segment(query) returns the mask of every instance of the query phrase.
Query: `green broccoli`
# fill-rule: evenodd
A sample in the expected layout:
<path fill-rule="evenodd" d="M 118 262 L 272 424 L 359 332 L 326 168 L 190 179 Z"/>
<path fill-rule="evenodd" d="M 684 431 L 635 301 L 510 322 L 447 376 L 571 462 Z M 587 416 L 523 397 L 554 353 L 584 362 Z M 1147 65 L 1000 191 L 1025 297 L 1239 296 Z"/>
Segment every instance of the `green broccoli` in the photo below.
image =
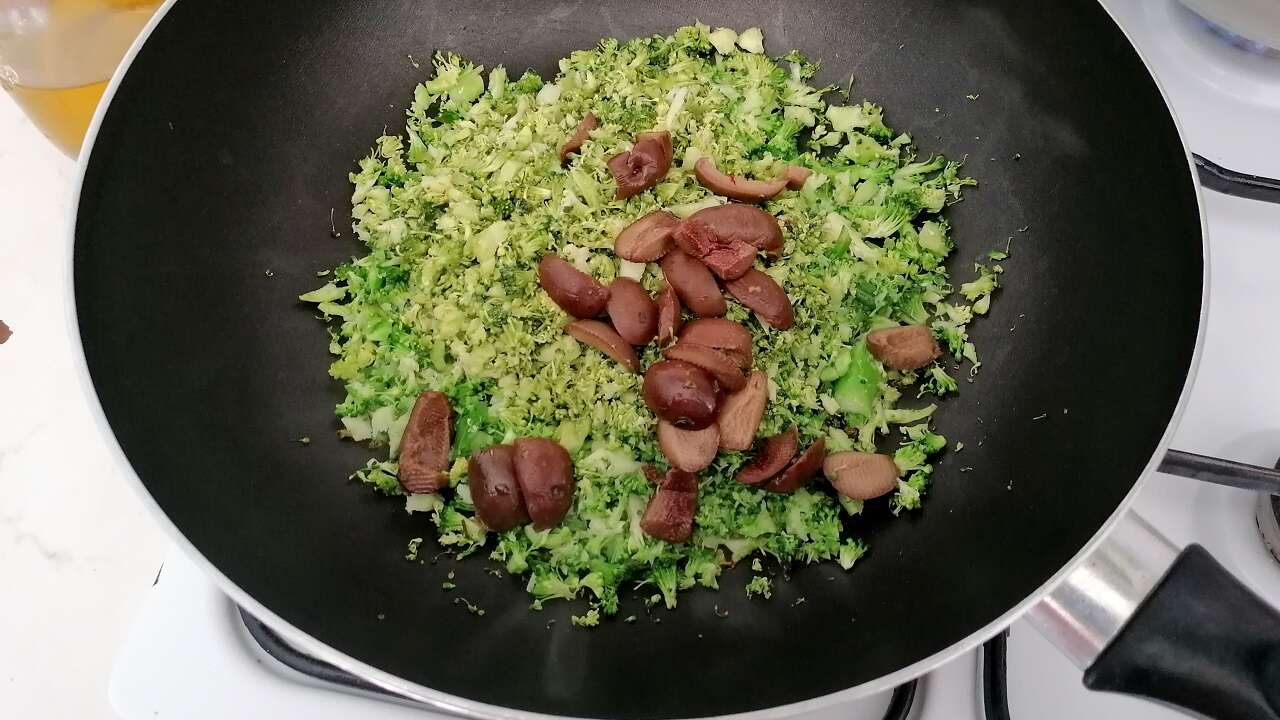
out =
<path fill-rule="evenodd" d="M 970 184 L 954 161 L 918 152 L 909 135 L 889 129 L 883 108 L 863 100 L 830 107 L 823 98 L 834 88 L 812 85 L 817 65 L 795 51 L 776 61 L 768 56 L 760 29 L 735 30 L 695 24 L 658 36 L 603 42 L 562 58 L 554 78 L 479 66 L 449 52 L 435 55 L 429 75 L 414 90 L 403 133 L 379 137 L 351 174 L 351 229 L 364 254 L 321 275 L 324 285 L 299 297 L 330 323 L 331 374 L 345 394 L 335 409 L 344 436 L 379 454 L 352 476 L 431 518 L 440 545 L 459 558 L 482 550 L 525 583 L 534 608 L 550 601 L 584 599 L 592 608 L 572 622 L 586 628 L 619 611 L 626 589 L 648 585 L 655 602 L 674 609 L 681 591 L 697 586 L 716 588 L 724 567 L 765 554 L 782 566 L 831 560 L 848 569 L 867 549 L 842 521 L 862 511 L 861 503 L 806 489 L 782 496 L 734 482 L 748 455 L 724 451 L 702 475 L 694 537 L 679 546 L 651 539 L 639 525 L 654 489 L 641 472 L 645 464 L 665 465 L 642 394 L 642 377 L 563 333 L 567 316 L 544 296 L 536 269 L 541 256 L 554 253 L 606 283 L 626 273 L 656 294 L 662 277 L 640 264 L 621 265 L 611 249 L 619 229 L 658 207 L 686 214 L 722 201 L 693 180 L 688 169 L 699 156 L 711 156 L 725 172 L 767 179 L 798 163 L 813 172 L 801 190 L 783 192 L 762 206 L 786 227 L 787 251 L 766 266 L 794 303 L 795 326 L 778 333 L 735 302 L 727 316 L 752 330 L 756 366 L 770 377 L 770 398 L 759 430 L 763 437 L 795 427 L 804 446 L 824 436 L 830 449 L 872 449 L 894 424 L 913 423 L 895 457 L 906 477 L 889 503 L 894 512 L 919 507 L 940 438 L 922 423 L 934 409 L 897 407 L 906 386 L 942 397 L 958 385 L 939 364 L 917 372 L 886 371 L 862 340 L 869 330 L 896 324 L 928 324 L 955 359 L 979 363 L 967 330 L 975 315 L 987 313 L 1000 269 L 986 268 L 959 289 L 967 304 L 953 304 L 946 261 L 956 248 L 940 210 Z M 571 510 L 557 528 L 491 531 L 476 518 L 466 460 L 477 449 L 527 436 L 555 438 L 573 455 L 576 486 Z M 424 389 L 445 392 L 455 415 L 449 486 L 434 494 L 405 496 L 396 478 L 399 445 L 415 401 Z M 669 129 L 676 154 L 672 170 L 656 187 L 624 202 L 616 201 L 607 161 L 645 130 Z M 570 162 L 562 166 L 556 150 L 589 111 L 600 123 Z M 750 595 L 770 597 L 773 581 L 760 574 L 748 586 Z M 455 600 L 479 616 L 484 610 L 459 597 Z M 643 350 L 645 364 L 660 356 L 652 346 Z"/>
<path fill-rule="evenodd" d="M 767 599 L 771 598 L 772 594 L 772 580 L 767 576 L 759 575 L 753 577 L 745 587 L 746 593 L 748 597 L 758 596 Z"/>

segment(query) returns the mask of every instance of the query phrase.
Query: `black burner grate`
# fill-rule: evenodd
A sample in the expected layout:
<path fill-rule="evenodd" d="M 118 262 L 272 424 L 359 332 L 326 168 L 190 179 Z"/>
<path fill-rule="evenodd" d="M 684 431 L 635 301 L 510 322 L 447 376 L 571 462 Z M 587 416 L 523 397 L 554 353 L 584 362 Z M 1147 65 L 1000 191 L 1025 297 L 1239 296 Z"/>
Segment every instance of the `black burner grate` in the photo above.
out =
<path fill-rule="evenodd" d="M 1258 501 L 1256 521 L 1264 543 L 1274 558 L 1280 563 L 1280 495 L 1260 495 Z"/>

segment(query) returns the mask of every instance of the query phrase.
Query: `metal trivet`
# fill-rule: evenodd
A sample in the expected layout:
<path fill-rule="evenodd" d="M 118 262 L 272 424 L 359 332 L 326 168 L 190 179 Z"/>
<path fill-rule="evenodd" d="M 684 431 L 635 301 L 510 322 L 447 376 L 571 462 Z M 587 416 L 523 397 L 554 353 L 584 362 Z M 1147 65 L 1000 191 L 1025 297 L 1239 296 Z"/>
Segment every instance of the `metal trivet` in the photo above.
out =
<path fill-rule="evenodd" d="M 1264 544 L 1276 560 L 1280 563 L 1280 496 L 1274 495 L 1260 495 L 1258 499 L 1256 519 Z"/>

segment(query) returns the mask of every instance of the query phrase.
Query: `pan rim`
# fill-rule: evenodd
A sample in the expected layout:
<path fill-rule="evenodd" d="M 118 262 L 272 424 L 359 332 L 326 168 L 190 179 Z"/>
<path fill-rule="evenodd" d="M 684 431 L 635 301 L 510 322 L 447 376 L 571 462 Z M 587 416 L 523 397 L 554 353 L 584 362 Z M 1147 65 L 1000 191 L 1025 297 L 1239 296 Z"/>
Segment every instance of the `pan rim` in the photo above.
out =
<path fill-rule="evenodd" d="M 552 720 L 561 716 L 500 706 L 464 698 L 412 682 L 362 662 L 298 629 L 248 594 L 218 568 L 186 537 L 145 487 L 111 428 L 91 378 L 79 327 L 74 277 L 74 264 L 78 214 L 86 173 L 103 119 L 123 79 L 144 44 L 178 0 L 166 0 L 145 25 L 118 65 L 90 122 L 78 160 L 66 240 L 68 253 L 65 268 L 67 325 L 75 363 L 75 375 L 93 421 L 117 467 L 154 520 L 173 543 L 235 603 L 265 623 L 297 648 L 394 694 L 422 704 L 435 711 L 477 720 Z M 912 664 L 850 688 L 788 704 L 727 715 L 705 716 L 709 720 L 776 720 L 826 709 L 882 692 L 919 677 L 967 653 L 1012 624 L 1043 599 L 1094 552 L 1126 514 L 1162 459 L 1182 418 L 1202 360 L 1209 309 L 1210 258 L 1203 192 L 1183 126 L 1171 103 L 1168 92 L 1152 69 L 1152 64 L 1106 3 L 1097 2 L 1138 56 L 1161 97 L 1175 127 L 1192 182 L 1200 224 L 1202 269 L 1201 297 L 1196 338 L 1184 382 L 1165 429 L 1143 469 L 1124 498 L 1080 550 L 1051 577 L 995 619 L 948 646 Z"/>

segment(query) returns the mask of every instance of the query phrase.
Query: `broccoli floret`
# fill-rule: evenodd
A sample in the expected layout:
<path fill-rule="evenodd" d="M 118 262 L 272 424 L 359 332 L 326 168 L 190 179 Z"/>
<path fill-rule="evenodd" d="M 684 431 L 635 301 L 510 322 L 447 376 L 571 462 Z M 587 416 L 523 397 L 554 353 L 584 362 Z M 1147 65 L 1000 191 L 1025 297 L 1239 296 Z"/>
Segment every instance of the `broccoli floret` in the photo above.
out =
<path fill-rule="evenodd" d="M 682 587 L 690 587 L 696 584 L 713 589 L 718 588 L 718 578 L 722 570 L 718 555 L 715 551 L 699 548 L 692 551 L 683 568 L 683 574 Z"/>
<path fill-rule="evenodd" d="M 833 389 L 833 395 L 839 405 L 840 409 L 853 424 L 859 424 L 871 416 L 884 376 L 884 372 L 880 364 L 870 352 L 865 343 L 860 341 L 852 348 L 848 368 L 844 376 L 837 381 Z"/>
<path fill-rule="evenodd" d="M 849 516 L 860 515 L 864 508 L 864 502 L 861 500 L 856 500 L 840 495 L 837 498 L 842 508 Z"/>
<path fill-rule="evenodd" d="M 748 597 L 762 597 L 766 599 L 771 598 L 773 585 L 770 577 L 762 575 L 757 575 L 750 580 L 745 588 Z"/>
<path fill-rule="evenodd" d="M 396 477 L 396 467 L 394 463 L 369 460 L 365 468 L 355 472 L 351 477 L 372 486 L 380 492 L 389 495 L 401 495 L 403 492 Z"/>
<path fill-rule="evenodd" d="M 862 541 L 854 539 L 850 539 L 843 542 L 840 546 L 837 562 L 843 569 L 848 570 L 867 552 L 867 547 Z"/>
<path fill-rule="evenodd" d="M 530 578 L 527 588 L 530 593 L 539 601 L 550 599 L 573 599 L 577 594 L 579 584 L 576 579 L 571 580 L 561 576 L 553 570 L 545 568 L 540 570 L 536 570 Z"/>
<path fill-rule="evenodd" d="M 852 360 L 852 351 L 848 348 L 838 348 L 831 356 L 829 363 L 819 374 L 820 379 L 824 381 L 834 381 L 844 376 L 849 370 Z"/>
<path fill-rule="evenodd" d="M 906 481 L 900 481 L 897 491 L 890 501 L 891 510 L 895 516 L 903 510 L 915 510 L 921 507 L 923 494 L 928 484 L 930 472 L 921 470 L 911 474 Z"/>
<path fill-rule="evenodd" d="M 446 102 L 456 110 L 464 108 L 483 93 L 484 86 L 480 68 L 450 53 L 438 53 L 434 59 L 435 71 L 434 77 L 422 85 L 434 97 L 444 97 Z"/>
<path fill-rule="evenodd" d="M 593 608 L 586 613 L 580 616 L 576 615 L 571 616 L 571 622 L 574 626 L 581 627 L 595 627 L 599 625 L 600 621 L 600 614 L 597 609 Z"/>
<path fill-rule="evenodd" d="M 418 559 L 419 548 L 424 539 L 420 537 L 416 537 L 409 540 L 405 556 L 405 559 L 409 561 L 414 561 Z"/>
<path fill-rule="evenodd" d="M 927 377 L 925 382 L 921 385 L 921 394 L 928 392 L 940 396 L 957 391 L 958 386 L 957 381 L 953 378 L 939 365 L 935 364 L 929 367 L 926 373 Z"/>
<path fill-rule="evenodd" d="M 998 271 L 988 268 L 981 264 L 975 264 L 975 270 L 980 275 L 975 280 L 962 284 L 960 288 L 961 295 L 972 302 L 972 309 L 975 314 L 982 315 L 988 311 L 992 293 L 998 288 Z"/>
<path fill-rule="evenodd" d="M 668 609 L 674 609 L 677 604 L 677 593 L 679 582 L 679 575 L 674 564 L 665 564 L 654 568 L 650 574 L 650 578 L 657 587 L 662 596 L 663 602 Z"/>
<path fill-rule="evenodd" d="M 928 467 L 927 460 L 929 456 L 938 452 L 946 446 L 946 440 L 944 436 L 925 430 L 915 437 L 907 436 L 911 438 L 894 453 L 894 462 L 902 472 Z"/>

